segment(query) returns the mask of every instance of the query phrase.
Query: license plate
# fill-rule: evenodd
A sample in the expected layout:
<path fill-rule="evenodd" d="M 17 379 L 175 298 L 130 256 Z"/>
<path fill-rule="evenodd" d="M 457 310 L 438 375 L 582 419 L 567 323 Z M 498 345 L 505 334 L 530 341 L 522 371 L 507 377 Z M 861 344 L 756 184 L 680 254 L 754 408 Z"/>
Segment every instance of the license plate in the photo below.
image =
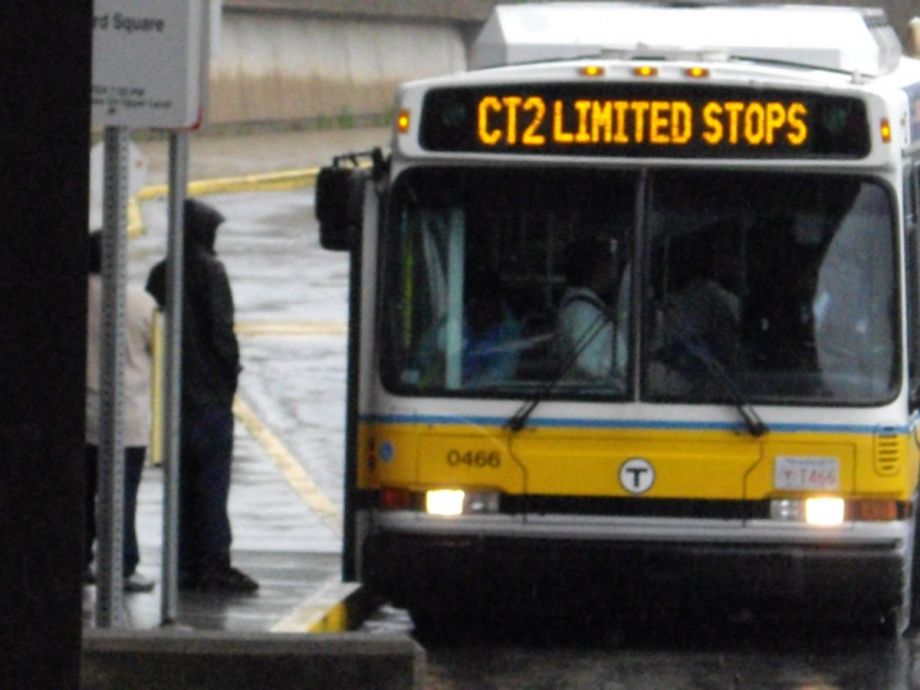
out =
<path fill-rule="evenodd" d="M 835 457 L 811 456 L 776 456 L 774 466 L 774 485 L 775 489 L 798 490 L 816 490 L 831 491 L 839 489 L 839 459 Z"/>

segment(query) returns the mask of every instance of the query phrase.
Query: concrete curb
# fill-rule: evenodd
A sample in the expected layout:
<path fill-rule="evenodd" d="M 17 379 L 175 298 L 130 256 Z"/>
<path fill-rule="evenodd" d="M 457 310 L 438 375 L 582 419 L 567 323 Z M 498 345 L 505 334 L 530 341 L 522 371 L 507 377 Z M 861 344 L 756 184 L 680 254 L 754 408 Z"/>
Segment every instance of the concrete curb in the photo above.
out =
<path fill-rule="evenodd" d="M 270 191 L 287 190 L 314 185 L 320 168 L 302 169 L 215 179 L 193 181 L 188 184 L 188 192 L 190 196 L 247 191 Z M 136 197 L 139 202 L 167 197 L 168 193 L 168 185 L 151 185 L 140 190 Z"/>
<path fill-rule="evenodd" d="M 198 196 L 211 194 L 256 191 L 281 191 L 314 186 L 320 168 L 308 168 L 268 173 L 195 181 L 188 183 L 187 192 L 188 196 Z M 137 238 L 145 233 L 143 218 L 139 206 L 140 202 L 160 199 L 168 196 L 168 185 L 151 185 L 141 189 L 128 203 L 128 237 Z"/>
<path fill-rule="evenodd" d="M 83 690 L 171 690 L 185 688 L 225 690 L 331 688 L 342 690 L 421 690 L 424 681 L 425 651 L 408 636 L 357 633 L 312 635 L 273 633 L 234 633 L 207 631 L 190 632 L 165 629 L 138 631 L 98 629 L 84 632 L 82 662 Z"/>
<path fill-rule="evenodd" d="M 313 634 L 328 633 L 342 633 L 356 629 L 368 618 L 374 604 L 360 583 L 333 581 L 325 584 L 314 594 L 306 600 L 301 605 L 272 627 L 271 632 L 282 633 L 305 632 Z"/>

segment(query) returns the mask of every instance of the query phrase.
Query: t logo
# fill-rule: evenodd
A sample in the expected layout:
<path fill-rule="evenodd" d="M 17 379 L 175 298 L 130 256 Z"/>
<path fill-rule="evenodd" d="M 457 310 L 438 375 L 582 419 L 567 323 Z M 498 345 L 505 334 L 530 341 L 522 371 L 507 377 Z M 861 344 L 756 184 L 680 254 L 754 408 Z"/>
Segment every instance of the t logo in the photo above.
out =
<path fill-rule="evenodd" d="M 653 486 L 655 479 L 655 472 L 653 466 L 646 460 L 642 458 L 629 458 L 621 465 L 619 473 L 619 480 L 622 487 L 630 493 L 638 495 L 646 492 Z"/>

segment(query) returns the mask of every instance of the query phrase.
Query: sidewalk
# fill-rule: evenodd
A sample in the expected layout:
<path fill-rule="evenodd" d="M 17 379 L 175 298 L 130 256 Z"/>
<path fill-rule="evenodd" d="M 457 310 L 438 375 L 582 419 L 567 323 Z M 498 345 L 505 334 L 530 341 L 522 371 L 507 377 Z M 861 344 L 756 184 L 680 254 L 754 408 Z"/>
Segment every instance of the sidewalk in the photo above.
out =
<path fill-rule="evenodd" d="M 218 630 L 244 632 L 271 631 L 295 612 L 314 613 L 307 603 L 330 585 L 340 581 L 340 537 L 323 516 L 312 510 L 297 494 L 260 445 L 243 425 L 238 423 L 235 430 L 233 482 L 229 510 L 234 531 L 233 564 L 259 581 L 260 589 L 253 595 L 220 595 L 179 592 L 177 623 L 197 630 Z M 141 552 L 140 572 L 158 584 L 152 593 L 124 594 L 126 627 L 136 630 L 153 629 L 161 624 L 161 570 L 163 469 L 149 464 L 145 469 L 138 498 L 137 529 Z M 96 587 L 85 587 L 83 602 L 85 627 L 93 627 Z M 301 629 L 306 632 L 306 618 Z"/>

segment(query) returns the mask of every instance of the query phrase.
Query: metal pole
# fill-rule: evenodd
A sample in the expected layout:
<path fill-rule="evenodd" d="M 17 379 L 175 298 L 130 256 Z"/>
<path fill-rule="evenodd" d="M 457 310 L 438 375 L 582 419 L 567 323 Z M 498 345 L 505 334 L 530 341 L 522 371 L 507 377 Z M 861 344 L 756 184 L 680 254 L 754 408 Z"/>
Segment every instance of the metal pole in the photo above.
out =
<path fill-rule="evenodd" d="M 100 432 L 98 462 L 98 532 L 96 622 L 99 628 L 120 627 L 125 624 L 123 604 L 123 571 L 124 453 L 122 422 L 126 272 L 126 210 L 129 130 L 124 127 L 106 127 L 104 135 L 104 185 L 102 251 L 102 281 L 103 285 L 100 358 Z"/>
<path fill-rule="evenodd" d="M 171 132 L 169 142 L 169 207 L 166 288 L 166 334 L 164 377 L 163 418 L 164 484 L 161 625 L 168 625 L 175 622 L 177 614 L 180 457 L 182 309 L 183 279 L 182 269 L 184 249 L 183 204 L 186 197 L 188 170 L 188 132 Z"/>

